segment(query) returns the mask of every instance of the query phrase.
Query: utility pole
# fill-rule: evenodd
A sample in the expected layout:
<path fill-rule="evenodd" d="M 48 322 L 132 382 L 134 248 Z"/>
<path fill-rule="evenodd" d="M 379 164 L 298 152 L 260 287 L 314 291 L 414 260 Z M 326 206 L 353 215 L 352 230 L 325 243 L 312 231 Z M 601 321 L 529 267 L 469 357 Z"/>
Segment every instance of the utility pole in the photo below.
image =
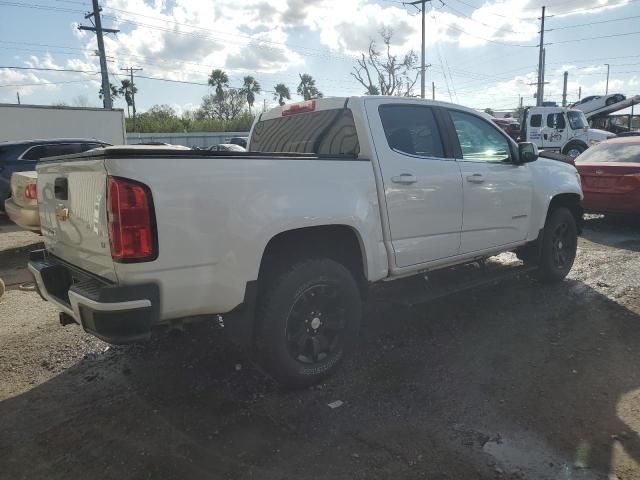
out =
<path fill-rule="evenodd" d="M 137 130 L 136 129 L 136 117 L 135 94 L 135 88 L 133 72 L 136 71 L 142 71 L 142 68 L 135 68 L 131 66 L 127 68 L 121 68 L 121 70 L 128 71 L 130 74 L 131 92 L 132 111 L 133 115 L 133 131 Z"/>
<path fill-rule="evenodd" d="M 105 109 L 112 109 L 112 103 L 110 87 L 108 76 L 105 48 L 104 47 L 103 33 L 118 33 L 120 30 L 104 28 L 102 26 L 100 13 L 101 9 L 98 4 L 98 0 L 92 0 L 93 12 L 86 14 L 85 19 L 95 18 L 95 26 L 91 27 L 79 25 L 77 29 L 91 31 L 96 33 L 100 62 L 102 81 L 103 105 Z"/>
<path fill-rule="evenodd" d="M 563 88 L 562 101 L 562 106 L 566 108 L 567 101 L 566 103 L 567 93 L 568 73 L 568 71 L 565 71 L 564 74 Z"/>
<path fill-rule="evenodd" d="M 581 100 L 581 86 L 579 86 L 578 95 L 578 100 Z"/>
<path fill-rule="evenodd" d="M 608 93 L 609 76 L 610 72 L 610 64 L 605 64 L 607 67 L 606 88 L 605 91 L 605 95 L 609 94 Z"/>
<path fill-rule="evenodd" d="M 435 82 L 432 82 L 432 100 L 435 100 Z"/>
<path fill-rule="evenodd" d="M 539 53 L 538 76 L 538 83 L 536 98 L 536 105 L 541 107 L 543 103 L 544 89 L 544 47 L 545 15 L 545 11 L 546 7 L 542 5 L 541 26 L 540 34 Z"/>
<path fill-rule="evenodd" d="M 17 102 L 19 106 L 21 103 L 19 92 L 18 90 L 16 93 L 17 97 Z"/>
<path fill-rule="evenodd" d="M 426 26 L 425 21 L 426 11 L 425 6 L 427 1 L 432 1 L 430 0 L 418 0 L 413 2 L 406 2 L 405 4 L 413 5 L 414 7 L 419 8 L 415 5 L 421 4 L 422 29 L 421 36 L 422 36 L 421 40 L 421 98 L 425 99 L 425 84 L 426 70 L 425 47 L 425 34 Z"/>

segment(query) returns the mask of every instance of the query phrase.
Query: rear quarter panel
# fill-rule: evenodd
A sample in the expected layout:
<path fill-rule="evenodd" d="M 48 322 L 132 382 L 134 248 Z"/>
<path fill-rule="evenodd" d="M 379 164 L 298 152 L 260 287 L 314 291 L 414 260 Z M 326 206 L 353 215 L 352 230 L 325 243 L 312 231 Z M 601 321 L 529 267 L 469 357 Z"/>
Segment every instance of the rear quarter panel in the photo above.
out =
<path fill-rule="evenodd" d="M 133 264 L 115 264 L 120 284 L 158 281 L 161 291 L 163 320 L 192 315 L 227 312 L 243 302 L 246 282 L 257 279 L 263 252 L 270 239 L 284 231 L 310 226 L 335 224 L 349 226 L 357 233 L 365 256 L 365 271 L 370 281 L 385 277 L 387 270 L 376 191 L 371 161 L 222 158 L 169 158 L 107 159 L 105 164 L 109 174 L 133 179 L 145 183 L 152 191 L 158 230 L 159 257 L 154 262 Z"/>

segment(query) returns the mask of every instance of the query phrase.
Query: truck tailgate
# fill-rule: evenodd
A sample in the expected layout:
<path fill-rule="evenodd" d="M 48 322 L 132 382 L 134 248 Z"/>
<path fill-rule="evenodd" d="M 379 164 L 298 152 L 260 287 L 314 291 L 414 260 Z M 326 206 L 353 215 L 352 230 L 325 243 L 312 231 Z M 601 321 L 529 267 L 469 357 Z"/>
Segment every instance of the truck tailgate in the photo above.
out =
<path fill-rule="evenodd" d="M 74 160 L 70 158 L 42 162 L 37 167 L 38 177 L 37 188 L 42 232 L 48 252 L 84 270 L 112 281 L 116 281 L 115 270 L 111 255 L 106 208 L 106 188 L 107 176 L 103 158 L 86 158 Z"/>

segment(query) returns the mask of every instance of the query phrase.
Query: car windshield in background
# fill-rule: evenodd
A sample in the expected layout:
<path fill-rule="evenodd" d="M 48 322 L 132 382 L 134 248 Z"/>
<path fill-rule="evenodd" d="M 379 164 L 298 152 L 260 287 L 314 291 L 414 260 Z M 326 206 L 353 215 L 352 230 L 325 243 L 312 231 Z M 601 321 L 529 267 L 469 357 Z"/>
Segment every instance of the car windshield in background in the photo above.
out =
<path fill-rule="evenodd" d="M 577 130 L 582 129 L 589 126 L 588 125 L 586 118 L 583 112 L 579 111 L 568 111 L 567 116 L 569 120 L 570 125 L 573 130 Z"/>
<path fill-rule="evenodd" d="M 251 151 L 262 152 L 305 153 L 358 156 L 360 149 L 352 112 L 348 109 L 332 109 L 320 111 L 293 115 L 262 121 L 256 124 L 250 141 Z"/>
<path fill-rule="evenodd" d="M 596 163 L 607 162 L 640 163 L 640 143 L 635 144 L 623 143 L 604 143 L 592 147 L 575 159 L 576 163 L 592 162 Z"/>

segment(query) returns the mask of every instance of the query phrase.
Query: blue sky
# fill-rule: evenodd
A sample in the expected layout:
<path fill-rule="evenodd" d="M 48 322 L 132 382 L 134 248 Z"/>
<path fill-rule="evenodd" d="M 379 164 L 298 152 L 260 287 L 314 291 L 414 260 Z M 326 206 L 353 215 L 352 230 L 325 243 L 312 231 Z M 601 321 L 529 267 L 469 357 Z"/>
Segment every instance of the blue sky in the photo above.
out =
<path fill-rule="evenodd" d="M 395 0 L 129 0 L 102 0 L 104 26 L 119 28 L 122 33 L 106 38 L 112 84 L 124 78 L 121 68 L 131 65 L 144 68 L 140 75 L 164 80 L 136 79 L 138 111 L 156 104 L 170 104 L 180 111 L 196 107 L 209 90 L 207 86 L 165 81 L 206 83 L 207 73 L 216 67 L 228 71 L 232 86 L 240 86 L 244 75 L 254 75 L 266 91 L 256 101 L 273 105 L 273 85 L 283 82 L 295 93 L 299 73 L 311 73 L 324 95 L 363 95 L 364 89 L 350 74 L 356 59 L 384 26 L 393 30 L 393 52 L 401 56 L 412 49 L 420 53 L 420 18 L 416 9 Z M 607 62 L 611 65 L 609 93 L 640 94 L 640 0 L 489 0 L 435 0 L 427 8 L 427 39 L 428 87 L 435 81 L 437 98 L 479 108 L 507 109 L 516 107 L 521 94 L 525 104 L 532 104 L 536 73 L 540 6 L 545 3 L 549 14 L 546 26 L 546 99 L 560 101 L 564 70 L 569 71 L 569 101 L 577 100 L 579 86 L 583 96 L 604 94 Z M 90 72 L 99 70 L 94 34 L 77 31 L 77 23 L 88 24 L 82 14 L 90 9 L 90 0 L 0 0 L 0 66 L 80 70 Z M 18 90 L 23 103 L 42 104 L 58 103 L 98 105 L 99 74 L 1 68 L 0 73 L 0 102 L 15 102 Z M 124 107 L 123 100 L 116 100 L 116 106 Z"/>

